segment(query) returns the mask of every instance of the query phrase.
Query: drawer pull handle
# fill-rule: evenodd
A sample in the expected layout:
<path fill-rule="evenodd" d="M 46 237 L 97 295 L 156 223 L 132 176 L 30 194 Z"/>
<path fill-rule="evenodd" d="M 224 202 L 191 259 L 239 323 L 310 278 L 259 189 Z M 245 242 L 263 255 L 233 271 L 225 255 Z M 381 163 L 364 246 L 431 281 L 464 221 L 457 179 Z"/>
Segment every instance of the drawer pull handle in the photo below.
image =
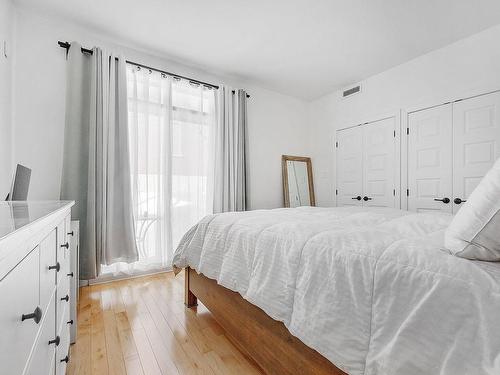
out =
<path fill-rule="evenodd" d="M 66 275 L 69 277 L 74 277 L 74 273 L 72 272 L 71 272 Z"/>
<path fill-rule="evenodd" d="M 74 321 L 72 320 L 70 320 L 66 323 L 72 325 L 73 325 Z"/>
<path fill-rule="evenodd" d="M 69 300 L 69 295 L 67 295 L 59 300 L 68 302 Z"/>
<path fill-rule="evenodd" d="M 59 272 L 60 270 L 60 263 L 58 262 L 55 264 L 57 265 L 51 266 L 48 267 L 49 270 L 54 270 L 55 268 L 56 272 Z"/>
<path fill-rule="evenodd" d="M 65 244 L 61 245 L 61 248 L 64 248 L 69 249 L 69 244 L 67 241 Z"/>
<path fill-rule="evenodd" d="M 39 323 L 41 320 L 42 316 L 42 312 L 40 308 L 38 307 L 37 306 L 33 313 L 27 314 L 22 314 L 22 318 L 20 319 L 23 321 L 29 319 L 33 319 L 36 324 L 40 324 Z"/>
<path fill-rule="evenodd" d="M 365 196 L 363 199 L 365 202 L 374 199 L 366 196 Z"/>
<path fill-rule="evenodd" d="M 60 360 L 61 363 L 64 362 L 68 363 L 69 362 L 69 358 L 68 354 L 65 358 Z"/>
<path fill-rule="evenodd" d="M 57 346 L 60 344 L 60 337 L 58 336 L 56 336 L 56 338 L 52 340 L 51 339 L 48 343 L 49 345 L 54 344 Z"/>
<path fill-rule="evenodd" d="M 357 197 L 350 198 L 353 200 L 356 200 L 361 201 L 362 197 L 361 199 L 361 196 L 357 196 Z"/>
<path fill-rule="evenodd" d="M 72 232 L 68 232 L 67 235 L 75 236 L 74 235 L 74 231 L 70 231 Z"/>
<path fill-rule="evenodd" d="M 466 201 L 467 200 L 463 200 L 460 198 L 455 198 L 454 201 L 454 203 L 458 205 L 462 203 L 465 203 Z"/>

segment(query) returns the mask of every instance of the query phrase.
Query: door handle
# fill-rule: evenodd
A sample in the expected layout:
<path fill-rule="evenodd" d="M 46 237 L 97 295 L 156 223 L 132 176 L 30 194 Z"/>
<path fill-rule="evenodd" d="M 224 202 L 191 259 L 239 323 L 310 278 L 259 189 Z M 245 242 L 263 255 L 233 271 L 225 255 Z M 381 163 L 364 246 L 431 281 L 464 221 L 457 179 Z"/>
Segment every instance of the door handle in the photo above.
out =
<path fill-rule="evenodd" d="M 64 296 L 66 297 L 60 298 L 61 301 L 65 301 L 68 302 L 69 300 L 69 295 Z"/>
<path fill-rule="evenodd" d="M 363 199 L 365 202 L 374 199 L 366 196 L 365 196 Z"/>
<path fill-rule="evenodd" d="M 74 235 L 74 231 L 70 231 L 72 232 L 68 232 L 67 235 L 75 236 Z"/>
<path fill-rule="evenodd" d="M 450 199 L 446 197 L 445 198 L 439 199 L 440 198 L 435 198 L 434 201 L 440 201 L 446 204 L 450 203 Z"/>
<path fill-rule="evenodd" d="M 69 356 L 67 355 L 66 357 L 60 360 L 61 363 L 64 362 L 68 363 L 69 361 Z"/>
<path fill-rule="evenodd" d="M 463 200 L 460 198 L 455 198 L 454 201 L 454 203 L 458 205 L 462 203 L 465 203 L 466 201 L 467 200 Z"/>
<path fill-rule="evenodd" d="M 362 197 L 360 196 L 355 197 L 351 198 L 352 200 L 356 200 L 361 201 Z"/>
<path fill-rule="evenodd" d="M 62 248 L 64 248 L 68 249 L 69 248 L 69 244 L 67 241 L 66 243 L 59 246 Z"/>

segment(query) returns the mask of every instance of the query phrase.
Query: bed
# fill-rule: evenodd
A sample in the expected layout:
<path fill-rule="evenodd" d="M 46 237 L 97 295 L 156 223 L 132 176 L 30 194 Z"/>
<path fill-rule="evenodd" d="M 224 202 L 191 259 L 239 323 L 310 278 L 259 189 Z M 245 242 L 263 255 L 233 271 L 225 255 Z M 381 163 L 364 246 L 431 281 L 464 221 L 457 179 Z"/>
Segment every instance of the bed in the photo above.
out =
<path fill-rule="evenodd" d="M 237 344 L 268 373 L 357 374 L 500 374 L 500 327 L 497 323 L 500 309 L 500 267 L 497 263 L 472 261 L 453 256 L 443 249 L 444 231 L 451 220 L 451 215 L 436 213 L 414 213 L 392 209 L 348 207 L 338 208 L 301 207 L 292 209 L 260 210 L 207 216 L 185 234 L 174 255 L 173 264 L 176 270 L 186 268 L 186 304 L 193 306 L 198 298 L 211 310 Z"/>

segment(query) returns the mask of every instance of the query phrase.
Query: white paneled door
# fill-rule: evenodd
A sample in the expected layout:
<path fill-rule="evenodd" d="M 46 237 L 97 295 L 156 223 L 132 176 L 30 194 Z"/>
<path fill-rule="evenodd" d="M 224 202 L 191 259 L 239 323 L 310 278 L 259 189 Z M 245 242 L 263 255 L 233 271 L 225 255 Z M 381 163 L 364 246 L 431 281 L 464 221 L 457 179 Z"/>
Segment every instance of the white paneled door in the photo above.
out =
<path fill-rule="evenodd" d="M 361 125 L 356 127 L 347 129 L 337 132 L 337 206 L 362 206 L 363 189 L 362 170 L 363 167 L 362 162 L 363 158 L 362 147 L 363 138 Z"/>
<path fill-rule="evenodd" d="M 451 103 L 416 112 L 410 113 L 408 117 L 408 209 L 414 211 L 437 211 L 452 212 L 452 108 Z"/>
<path fill-rule="evenodd" d="M 500 93 L 497 92 L 463 100 L 408 114 L 409 135 L 408 140 L 408 210 L 417 211 L 438 210 L 455 214 L 500 155 Z"/>
<path fill-rule="evenodd" d="M 453 211 L 457 212 L 482 178 L 492 166 L 496 159 L 500 157 L 500 93 L 494 93 L 456 102 L 453 105 L 453 206 Z"/>
<path fill-rule="evenodd" d="M 364 205 L 368 206 L 389 207 L 395 207 L 395 163 L 396 159 L 395 140 L 395 117 L 386 119 L 367 124 L 362 127 L 363 137 L 363 197 Z"/>
<path fill-rule="evenodd" d="M 396 167 L 395 116 L 351 128 L 337 131 L 337 206 L 363 206 L 396 207 L 395 186 Z"/>

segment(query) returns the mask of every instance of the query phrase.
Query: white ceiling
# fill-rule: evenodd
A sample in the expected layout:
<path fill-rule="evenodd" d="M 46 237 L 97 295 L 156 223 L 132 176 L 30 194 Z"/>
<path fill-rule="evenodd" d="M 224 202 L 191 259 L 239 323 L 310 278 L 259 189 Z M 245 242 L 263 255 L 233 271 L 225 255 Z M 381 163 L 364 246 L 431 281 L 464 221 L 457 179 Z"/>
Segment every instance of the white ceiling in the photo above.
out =
<path fill-rule="evenodd" d="M 103 33 L 141 45 L 145 48 L 207 70 L 251 81 L 260 86 L 304 99 L 313 99 L 345 85 L 355 82 L 500 23 L 500 1 L 494 0 L 249 0 L 17 0 L 16 3 L 45 9 Z"/>

